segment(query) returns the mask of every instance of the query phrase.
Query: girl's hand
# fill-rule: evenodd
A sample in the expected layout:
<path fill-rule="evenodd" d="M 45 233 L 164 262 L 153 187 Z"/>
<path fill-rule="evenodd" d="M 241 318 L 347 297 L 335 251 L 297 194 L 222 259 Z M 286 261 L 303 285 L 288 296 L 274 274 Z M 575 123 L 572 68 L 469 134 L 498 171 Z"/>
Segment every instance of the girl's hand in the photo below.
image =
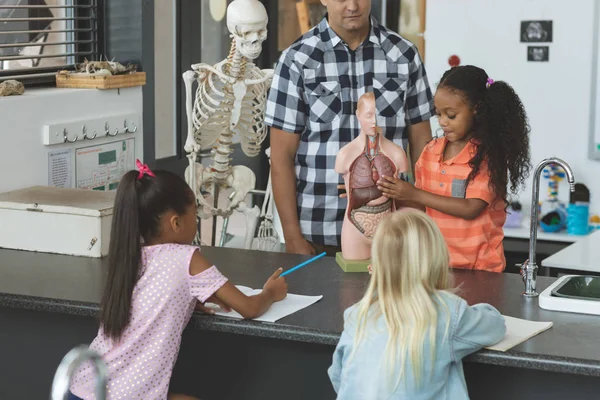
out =
<path fill-rule="evenodd" d="M 346 188 L 344 184 L 340 184 L 336 186 L 339 191 L 343 191 L 344 192 L 340 192 L 339 197 L 342 198 L 346 198 L 347 196 Z"/>
<path fill-rule="evenodd" d="M 416 190 L 412 184 L 403 181 L 397 178 L 389 176 L 382 176 L 380 180 L 377 183 L 377 188 L 382 192 L 385 197 L 397 200 L 409 201 L 412 200 Z"/>
<path fill-rule="evenodd" d="M 282 272 L 282 268 L 278 268 L 273 274 L 267 281 L 263 287 L 263 291 L 270 294 L 275 302 L 282 300 L 286 297 L 287 293 L 287 284 L 285 278 L 279 276 Z"/>
<path fill-rule="evenodd" d="M 207 299 L 205 303 L 203 303 L 199 302 L 198 301 L 195 307 L 195 311 L 199 311 L 208 314 L 214 314 L 215 312 L 216 311 L 212 308 L 208 307 L 207 308 L 205 304 L 206 303 L 212 303 L 217 305 L 225 312 L 230 312 L 231 308 L 217 298 L 213 295 Z"/>

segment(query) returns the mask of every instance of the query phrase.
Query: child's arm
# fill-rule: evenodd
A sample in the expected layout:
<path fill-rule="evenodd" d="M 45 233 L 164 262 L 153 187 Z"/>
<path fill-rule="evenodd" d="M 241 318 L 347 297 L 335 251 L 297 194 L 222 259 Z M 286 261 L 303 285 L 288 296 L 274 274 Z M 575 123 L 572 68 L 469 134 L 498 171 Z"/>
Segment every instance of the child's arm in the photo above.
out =
<path fill-rule="evenodd" d="M 417 209 L 423 211 L 425 211 L 425 206 L 419 203 L 412 201 L 411 201 L 394 200 L 397 211 L 398 210 L 402 208 L 407 207 Z"/>
<path fill-rule="evenodd" d="M 457 305 L 458 312 L 456 326 L 452 336 L 454 361 L 458 362 L 468 355 L 488 346 L 498 343 L 504 336 L 506 332 L 505 320 L 495 307 L 485 303 L 469 306 L 465 301 L 461 299 Z"/>
<path fill-rule="evenodd" d="M 215 292 L 213 296 L 240 314 L 247 319 L 255 318 L 263 314 L 272 304 L 285 298 L 287 294 L 287 284 L 284 278 L 278 276 L 282 273 L 282 268 L 278 268 L 269 278 L 265 284 L 261 293 L 253 296 L 246 296 L 229 281 L 224 284 Z M 193 276 L 201 273 L 212 267 L 212 264 L 207 261 L 197 250 L 192 257 L 190 265 L 190 274 Z"/>
<path fill-rule="evenodd" d="M 327 371 L 331 382 L 335 392 L 338 393 L 341 385 L 341 379 L 344 366 L 351 351 L 353 340 L 347 328 L 347 323 L 349 316 L 349 309 L 344 310 L 344 329 L 342 333 L 333 355 L 332 364 Z"/>
<path fill-rule="evenodd" d="M 410 201 L 404 200 L 394 199 L 395 206 L 397 210 L 402 209 L 400 208 L 407 207 L 417 209 L 422 211 L 426 211 L 425 206 L 421 204 L 414 201 Z M 405 172 L 402 172 L 398 174 L 398 180 L 410 184 L 408 181 L 407 176 Z"/>
<path fill-rule="evenodd" d="M 342 371 L 344 366 L 344 363 L 349 354 L 349 345 L 350 345 L 346 331 L 343 331 L 340 340 L 337 345 L 333 355 L 332 364 L 327 371 L 334 390 L 338 394 L 341 384 Z"/>
<path fill-rule="evenodd" d="M 393 177 L 383 176 L 378 183 L 378 188 L 387 197 L 400 201 L 404 204 L 417 203 L 423 206 L 431 208 L 447 214 L 469 220 L 475 219 L 488 205 L 487 201 L 477 198 L 456 198 L 434 194 L 417 188 L 410 184 Z"/>

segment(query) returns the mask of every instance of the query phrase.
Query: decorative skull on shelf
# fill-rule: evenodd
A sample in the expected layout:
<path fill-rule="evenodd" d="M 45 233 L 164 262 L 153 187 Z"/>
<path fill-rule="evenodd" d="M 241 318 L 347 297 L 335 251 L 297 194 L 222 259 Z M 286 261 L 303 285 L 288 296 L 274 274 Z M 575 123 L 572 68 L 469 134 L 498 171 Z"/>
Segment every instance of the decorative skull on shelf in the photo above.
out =
<path fill-rule="evenodd" d="M 257 0 L 236 0 L 229 5 L 227 11 L 227 26 L 229 31 L 235 39 L 236 46 L 241 54 L 249 60 L 254 60 L 260 55 L 262 48 L 262 43 L 267 39 L 267 33 L 268 15 L 262 3 Z"/>

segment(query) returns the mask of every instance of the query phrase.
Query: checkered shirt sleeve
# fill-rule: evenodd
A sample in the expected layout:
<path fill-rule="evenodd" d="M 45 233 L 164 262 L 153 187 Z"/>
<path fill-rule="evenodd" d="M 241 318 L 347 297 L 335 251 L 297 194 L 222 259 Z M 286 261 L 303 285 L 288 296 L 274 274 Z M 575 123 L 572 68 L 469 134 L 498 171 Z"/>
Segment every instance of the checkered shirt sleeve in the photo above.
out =
<path fill-rule="evenodd" d="M 270 126 L 289 132 L 296 133 L 301 133 L 305 130 L 306 106 L 302 94 L 304 90 L 302 76 L 295 63 L 292 62 L 287 51 L 281 55 L 276 67 L 268 97 L 267 102 L 265 118 L 265 123 Z"/>
<path fill-rule="evenodd" d="M 433 115 L 434 111 L 433 96 L 429 84 L 423 63 L 417 51 L 415 49 L 414 57 L 409 64 L 409 78 L 405 103 L 406 117 L 407 121 L 412 125 L 429 120 Z"/>

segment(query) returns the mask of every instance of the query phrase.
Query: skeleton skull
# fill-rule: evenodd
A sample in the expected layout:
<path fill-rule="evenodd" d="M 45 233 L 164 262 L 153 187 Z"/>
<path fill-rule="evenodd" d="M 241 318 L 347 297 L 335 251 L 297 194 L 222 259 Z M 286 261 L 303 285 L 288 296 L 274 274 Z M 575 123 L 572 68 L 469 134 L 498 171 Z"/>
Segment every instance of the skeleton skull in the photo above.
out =
<path fill-rule="evenodd" d="M 268 16 L 265 8 L 261 2 L 257 0 L 235 0 L 228 6 L 227 13 L 227 23 L 228 29 L 235 39 L 237 48 L 242 55 L 251 60 L 258 58 L 262 49 L 262 42 L 266 39 L 267 31 Z"/>

